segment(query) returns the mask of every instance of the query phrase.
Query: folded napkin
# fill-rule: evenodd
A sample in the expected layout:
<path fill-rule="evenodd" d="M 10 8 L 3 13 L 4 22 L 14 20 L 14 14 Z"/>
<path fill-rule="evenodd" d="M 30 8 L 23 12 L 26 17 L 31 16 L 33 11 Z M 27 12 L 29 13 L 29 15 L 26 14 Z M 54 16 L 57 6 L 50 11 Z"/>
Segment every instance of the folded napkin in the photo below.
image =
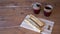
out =
<path fill-rule="evenodd" d="M 44 30 L 41 32 L 41 34 L 51 34 L 54 24 L 54 22 L 53 21 L 45 20 L 47 19 L 38 18 L 45 23 L 45 25 L 42 29 Z M 27 15 L 20 26 L 21 27 L 34 31 L 40 33 L 40 32 L 40 30 L 38 28 L 34 27 L 33 27 L 24 21 L 27 17 L 28 18 L 30 17 Z M 48 28 L 49 28 L 49 29 L 48 30 Z"/>

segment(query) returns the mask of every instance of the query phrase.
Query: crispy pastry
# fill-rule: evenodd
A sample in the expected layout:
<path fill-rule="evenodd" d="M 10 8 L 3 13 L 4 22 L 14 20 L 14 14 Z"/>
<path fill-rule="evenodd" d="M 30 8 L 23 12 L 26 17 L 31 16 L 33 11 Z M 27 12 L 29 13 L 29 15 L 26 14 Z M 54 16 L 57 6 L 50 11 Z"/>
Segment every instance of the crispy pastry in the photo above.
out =
<path fill-rule="evenodd" d="M 26 19 L 24 21 L 31 26 L 38 29 L 39 32 L 43 31 L 38 27 L 34 26 L 35 25 L 31 23 L 30 20 Z"/>
<path fill-rule="evenodd" d="M 29 15 L 31 20 L 35 22 L 37 25 L 41 27 L 44 26 L 44 22 L 40 21 L 39 19 L 32 15 Z"/>

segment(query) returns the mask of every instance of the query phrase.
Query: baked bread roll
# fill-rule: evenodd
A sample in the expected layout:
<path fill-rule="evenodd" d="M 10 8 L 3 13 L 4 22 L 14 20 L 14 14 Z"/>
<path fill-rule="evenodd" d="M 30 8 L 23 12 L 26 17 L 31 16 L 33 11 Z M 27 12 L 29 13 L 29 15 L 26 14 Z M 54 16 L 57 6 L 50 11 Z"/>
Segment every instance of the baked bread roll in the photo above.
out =
<path fill-rule="evenodd" d="M 34 22 L 30 19 L 27 19 L 31 24 L 40 30 L 42 29 Z"/>
<path fill-rule="evenodd" d="M 30 15 L 30 19 L 34 21 L 37 25 L 41 27 L 44 26 L 44 22 L 43 22 L 34 16 L 30 14 L 29 17 Z"/>
<path fill-rule="evenodd" d="M 33 28 L 37 28 L 40 33 L 42 31 L 41 28 L 38 27 L 33 24 L 32 23 L 34 22 L 31 23 L 30 19 L 25 19 L 24 21 L 28 24 Z"/>

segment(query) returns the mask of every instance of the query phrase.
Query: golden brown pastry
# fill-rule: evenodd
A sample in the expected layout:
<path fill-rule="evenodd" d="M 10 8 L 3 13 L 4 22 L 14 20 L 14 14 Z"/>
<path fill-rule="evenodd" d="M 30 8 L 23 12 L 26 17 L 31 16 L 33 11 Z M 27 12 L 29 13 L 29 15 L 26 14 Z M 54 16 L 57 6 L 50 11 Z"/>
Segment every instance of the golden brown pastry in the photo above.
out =
<path fill-rule="evenodd" d="M 39 19 L 34 16 L 30 14 L 31 15 L 29 15 L 31 20 L 35 22 L 37 25 L 41 27 L 44 26 L 44 22 L 40 21 Z"/>
<path fill-rule="evenodd" d="M 28 19 L 23 20 L 32 27 L 37 28 L 40 33 L 42 31 L 41 28 L 38 27 L 33 24 L 32 23 L 34 22 L 30 23 L 32 22 Z"/>

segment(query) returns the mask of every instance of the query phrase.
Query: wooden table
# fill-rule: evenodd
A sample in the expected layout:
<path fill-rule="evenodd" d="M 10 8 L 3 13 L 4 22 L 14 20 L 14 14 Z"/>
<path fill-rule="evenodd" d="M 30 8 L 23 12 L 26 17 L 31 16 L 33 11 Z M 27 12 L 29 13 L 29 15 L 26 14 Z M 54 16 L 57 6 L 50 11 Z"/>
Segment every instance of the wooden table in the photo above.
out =
<path fill-rule="evenodd" d="M 25 17 L 26 15 L 31 14 L 35 15 L 37 17 L 42 18 L 53 21 L 55 22 L 52 34 L 60 34 L 60 22 L 59 24 L 60 20 L 60 11 L 59 13 L 60 9 L 60 1 L 58 0 L 5 0 L 7 1 L 4 0 L 2 1 L 0 1 L 0 6 L 3 6 L 1 7 L 0 8 L 0 34 L 40 34 L 38 33 L 30 30 L 24 29 L 26 28 L 19 27 L 19 26 Z M 35 2 L 41 2 L 43 7 L 46 3 L 49 4 L 53 5 L 54 8 L 52 13 L 50 17 L 48 18 L 44 16 L 43 11 L 39 12 L 41 13 L 37 15 L 33 13 L 33 11 L 31 7 L 31 4 Z M 4 6 L 8 6 L 9 5 L 21 6 L 23 7 L 10 8 L 2 7 Z M 12 28 L 11 29 L 11 27 L 12 27 Z"/>

